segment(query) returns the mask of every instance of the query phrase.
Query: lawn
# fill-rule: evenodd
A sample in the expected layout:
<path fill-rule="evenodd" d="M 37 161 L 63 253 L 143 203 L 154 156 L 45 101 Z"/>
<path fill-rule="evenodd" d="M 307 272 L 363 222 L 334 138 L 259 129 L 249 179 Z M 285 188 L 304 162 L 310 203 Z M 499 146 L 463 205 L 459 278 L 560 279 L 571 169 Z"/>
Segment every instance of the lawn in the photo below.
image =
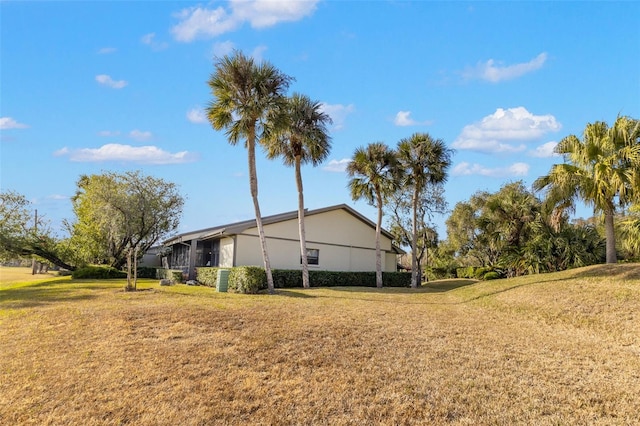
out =
<path fill-rule="evenodd" d="M 562 424 L 617 425 L 637 424 L 640 411 L 640 264 L 587 267 L 562 273 L 483 282 L 452 280 L 436 282 L 419 289 L 332 288 L 280 290 L 273 296 L 217 293 L 211 288 L 186 286 L 160 287 L 156 281 L 141 281 L 138 292 L 123 292 L 124 281 L 75 281 L 54 276 L 32 282 L 8 279 L 3 267 L 0 276 L 0 424 L 164 425 L 257 424 L 361 425 L 366 424 L 525 424 L 548 425 Z"/>

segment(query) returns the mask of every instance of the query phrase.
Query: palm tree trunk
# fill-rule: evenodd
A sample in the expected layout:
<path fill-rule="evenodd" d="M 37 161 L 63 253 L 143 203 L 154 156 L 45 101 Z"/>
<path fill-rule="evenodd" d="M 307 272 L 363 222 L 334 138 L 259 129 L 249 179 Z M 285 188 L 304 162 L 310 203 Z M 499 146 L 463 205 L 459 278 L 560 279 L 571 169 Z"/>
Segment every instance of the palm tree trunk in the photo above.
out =
<path fill-rule="evenodd" d="M 304 217 L 304 205 L 303 186 L 301 174 L 301 160 L 300 156 L 296 156 L 295 167 L 296 182 L 298 191 L 298 220 L 301 252 L 302 272 L 303 288 L 310 288 L 307 251 L 306 246 L 306 241 Z"/>
<path fill-rule="evenodd" d="M 614 223 L 614 208 L 607 208 L 605 212 L 605 226 L 606 248 L 606 263 L 617 263 L 616 248 L 615 238 Z"/>
<path fill-rule="evenodd" d="M 381 251 L 380 244 L 381 226 L 383 213 L 382 208 L 382 198 L 379 193 L 377 196 L 377 201 L 378 213 L 376 227 L 376 288 L 383 288 L 382 270 Z"/>
<path fill-rule="evenodd" d="M 255 154 L 255 130 L 247 136 L 248 163 L 251 195 L 253 201 L 257 225 L 262 252 L 265 271 L 266 272 L 268 292 L 272 295 L 274 292 L 274 286 L 270 263 L 268 255 L 266 240 L 263 227 L 262 220 L 258 198 L 258 187 Z"/>
<path fill-rule="evenodd" d="M 411 288 L 417 288 L 418 284 L 418 274 L 417 249 L 417 208 L 418 188 L 416 185 L 412 199 L 412 247 L 411 245 L 412 253 L 412 263 Z"/>

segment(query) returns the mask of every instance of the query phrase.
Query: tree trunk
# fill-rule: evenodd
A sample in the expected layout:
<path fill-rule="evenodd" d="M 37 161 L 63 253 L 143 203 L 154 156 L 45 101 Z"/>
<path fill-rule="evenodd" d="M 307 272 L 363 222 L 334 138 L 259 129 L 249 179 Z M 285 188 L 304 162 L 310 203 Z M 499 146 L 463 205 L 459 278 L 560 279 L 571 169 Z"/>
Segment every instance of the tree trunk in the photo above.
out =
<path fill-rule="evenodd" d="M 296 156 L 295 167 L 296 182 L 298 191 L 298 218 L 301 254 L 303 288 L 310 288 L 308 264 L 308 259 L 306 245 L 304 206 L 303 186 L 300 167 L 301 160 L 300 156 Z"/>
<path fill-rule="evenodd" d="M 417 259 L 417 207 L 418 189 L 417 185 L 416 185 L 412 199 L 412 242 L 411 246 L 412 254 L 412 267 L 411 284 L 411 288 L 418 288 L 418 276 L 419 270 Z"/>
<path fill-rule="evenodd" d="M 608 208 L 605 212 L 605 226 L 606 248 L 606 263 L 617 263 L 616 246 L 615 240 L 614 219 L 614 208 Z"/>
<path fill-rule="evenodd" d="M 378 193 L 377 198 L 378 216 L 376 226 L 376 288 L 383 288 L 382 270 L 381 251 L 380 244 L 381 226 L 383 213 L 382 208 L 382 197 Z"/>
<path fill-rule="evenodd" d="M 126 260 L 127 270 L 127 283 L 125 289 L 126 291 L 130 291 L 134 289 L 133 288 L 131 281 L 131 272 L 132 264 L 131 266 L 132 260 L 132 249 L 128 247 Z"/>
<path fill-rule="evenodd" d="M 268 255 L 266 240 L 262 223 L 262 219 L 260 209 L 258 198 L 258 187 L 255 156 L 255 129 L 249 133 L 247 139 L 248 161 L 251 197 L 253 201 L 257 225 L 261 246 L 265 271 L 266 275 L 269 295 L 274 293 L 274 286 L 270 263 Z"/>

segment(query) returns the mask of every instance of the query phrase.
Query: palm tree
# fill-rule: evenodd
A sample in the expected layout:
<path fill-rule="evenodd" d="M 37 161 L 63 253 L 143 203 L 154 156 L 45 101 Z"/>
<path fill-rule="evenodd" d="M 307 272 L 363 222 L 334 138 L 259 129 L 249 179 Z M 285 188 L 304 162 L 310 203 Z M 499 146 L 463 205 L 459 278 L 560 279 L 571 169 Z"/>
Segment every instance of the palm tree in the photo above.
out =
<path fill-rule="evenodd" d="M 282 112 L 286 103 L 285 93 L 293 79 L 265 61 L 257 65 L 252 58 L 245 56 L 242 52 L 236 51 L 230 56 L 226 56 L 215 63 L 215 71 L 208 80 L 214 99 L 207 108 L 208 119 L 215 130 L 225 129 L 230 145 L 236 145 L 240 139 L 244 139 L 247 150 L 250 187 L 255 213 L 269 292 L 274 293 L 273 281 L 258 199 L 258 185 L 256 169 L 255 152 L 256 142 L 279 130 L 285 123 Z"/>
<path fill-rule="evenodd" d="M 304 220 L 304 205 L 303 186 L 301 172 L 301 164 L 311 163 L 314 167 L 325 160 L 329 154 L 331 146 L 330 138 L 327 133 L 327 124 L 331 122 L 331 118 L 323 111 L 320 103 L 312 100 L 306 95 L 295 94 L 288 99 L 287 112 L 288 124 L 281 132 L 275 133 L 267 143 L 268 158 L 282 157 L 284 164 L 288 166 L 294 166 L 298 195 L 298 219 L 301 253 L 303 288 L 310 288 Z"/>
<path fill-rule="evenodd" d="M 606 263 L 617 263 L 614 228 L 614 217 L 617 204 L 624 206 L 629 204 L 637 194 L 640 180 L 638 169 L 640 165 L 640 121 L 619 116 L 613 126 L 609 127 L 604 121 L 587 124 L 581 141 L 575 134 L 562 139 L 556 147 L 555 152 L 564 156 L 565 163 L 552 166 L 549 174 L 538 178 L 534 183 L 534 188 L 538 190 L 547 189 L 546 203 L 556 210 L 573 210 L 577 198 L 593 206 L 595 211 L 604 214 L 606 246 Z"/>
<path fill-rule="evenodd" d="M 412 190 L 412 239 L 411 243 L 412 253 L 412 267 L 411 288 L 417 288 L 420 273 L 418 263 L 418 214 L 420 199 L 420 195 L 426 186 L 440 184 L 446 182 L 447 176 L 446 172 L 451 163 L 452 150 L 446 147 L 445 143 L 440 139 L 434 140 L 428 133 L 416 133 L 410 137 L 400 140 L 397 149 L 398 161 L 404 173 L 404 178 L 403 186 Z"/>
<path fill-rule="evenodd" d="M 399 169 L 395 152 L 382 142 L 370 143 L 366 148 L 360 147 L 355 150 L 352 160 L 348 163 L 346 171 L 351 178 L 349 185 L 353 201 L 364 198 L 379 211 L 376 226 L 376 287 L 381 288 L 383 284 L 382 279 L 382 265 L 380 245 L 380 237 L 384 202 L 387 197 L 393 193 L 398 177 Z"/>

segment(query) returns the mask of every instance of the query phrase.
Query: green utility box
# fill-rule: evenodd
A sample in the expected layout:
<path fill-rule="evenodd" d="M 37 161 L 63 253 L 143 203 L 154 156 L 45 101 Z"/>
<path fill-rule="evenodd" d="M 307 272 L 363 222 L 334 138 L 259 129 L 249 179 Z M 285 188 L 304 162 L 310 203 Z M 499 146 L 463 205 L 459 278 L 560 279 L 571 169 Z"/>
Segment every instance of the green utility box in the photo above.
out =
<path fill-rule="evenodd" d="M 217 272 L 217 276 L 216 291 L 221 292 L 227 292 L 228 288 L 228 282 L 230 270 L 226 269 L 219 269 Z"/>

